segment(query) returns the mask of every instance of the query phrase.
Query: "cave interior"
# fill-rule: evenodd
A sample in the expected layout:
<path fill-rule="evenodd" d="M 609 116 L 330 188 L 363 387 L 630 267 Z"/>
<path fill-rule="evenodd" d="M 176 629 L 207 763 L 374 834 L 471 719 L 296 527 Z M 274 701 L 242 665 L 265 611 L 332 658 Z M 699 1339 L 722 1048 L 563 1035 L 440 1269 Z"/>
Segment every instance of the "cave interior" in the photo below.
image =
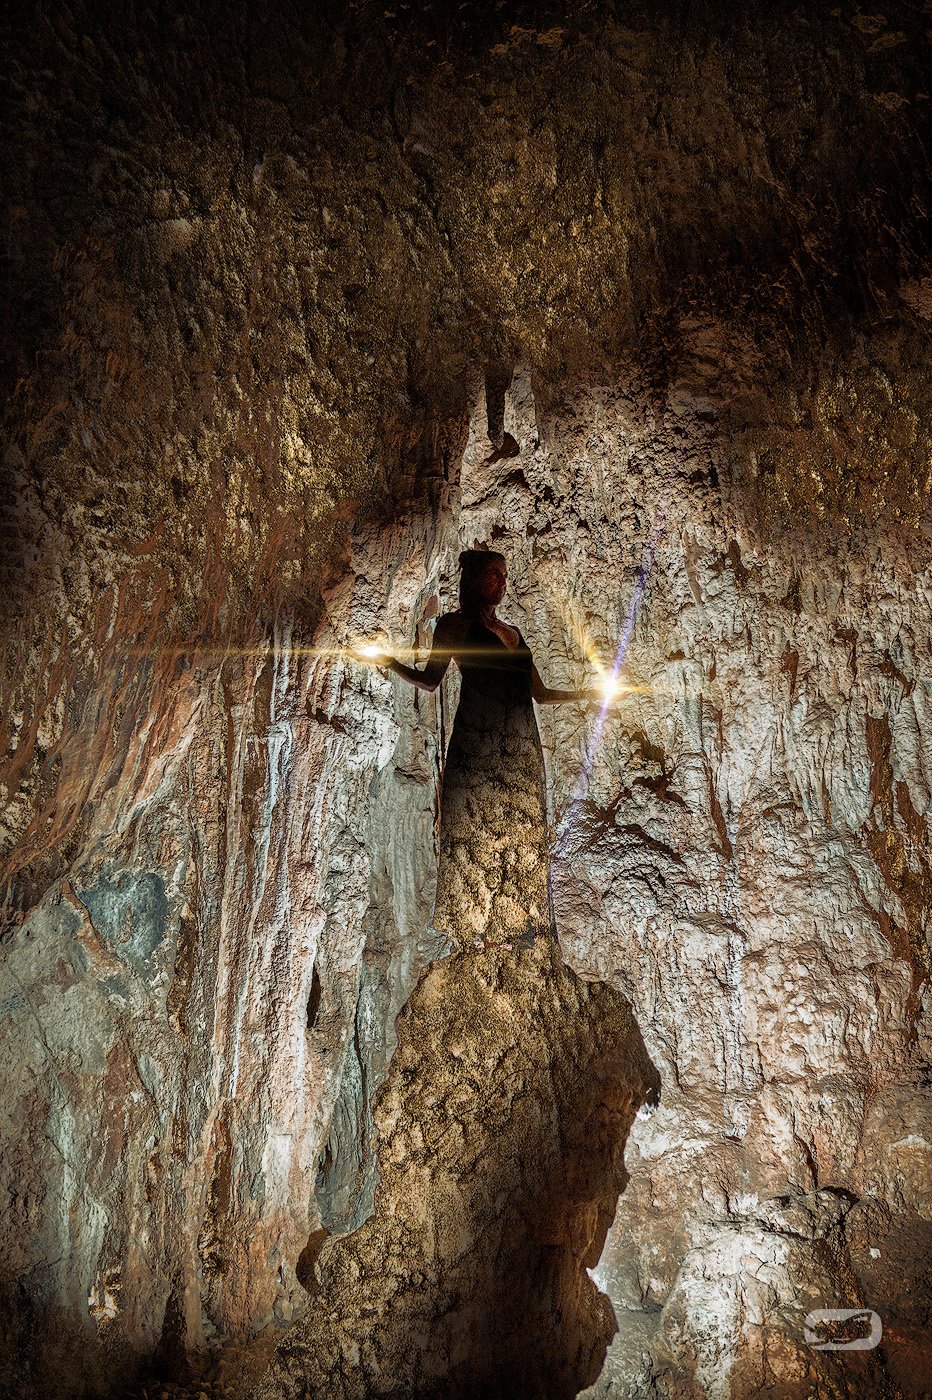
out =
<path fill-rule="evenodd" d="M 197 1 L 14 0 L 4 8 L 5 423 L 0 521 L 0 1133 L 0 1393 L 12 1400 L 182 1397 L 671 1400 L 918 1400 L 932 1393 L 932 1118 L 929 908 L 932 901 L 932 373 L 932 6 L 904 1 L 726 5 L 723 0 Z M 452 937 L 434 927 L 440 795 L 461 680 L 418 690 L 359 651 L 381 647 L 423 666 L 438 618 L 456 608 L 460 551 L 498 550 L 507 560 L 506 618 L 552 688 L 619 684 L 612 702 L 538 705 L 544 808 L 536 848 L 505 818 L 446 831 L 461 891 Z M 508 848 L 512 903 L 545 886 L 557 939 L 490 937 L 482 861 Z"/>

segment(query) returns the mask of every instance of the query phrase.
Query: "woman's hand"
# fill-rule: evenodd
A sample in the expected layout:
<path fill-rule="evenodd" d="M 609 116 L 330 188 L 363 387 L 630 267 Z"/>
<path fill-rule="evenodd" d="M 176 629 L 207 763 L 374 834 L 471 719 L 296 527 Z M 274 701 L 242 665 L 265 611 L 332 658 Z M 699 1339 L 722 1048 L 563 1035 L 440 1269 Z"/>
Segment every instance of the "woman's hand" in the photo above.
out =
<path fill-rule="evenodd" d="M 385 670 L 421 689 L 432 691 L 437 688 L 449 663 L 449 655 L 438 656 L 436 647 L 423 672 L 400 661 L 395 657 L 372 644 L 356 651 L 348 648 L 348 654 L 357 662 Z"/>
<path fill-rule="evenodd" d="M 349 648 L 347 654 L 356 662 L 385 669 L 391 668 L 395 659 L 392 655 L 373 645 L 357 649 Z"/>

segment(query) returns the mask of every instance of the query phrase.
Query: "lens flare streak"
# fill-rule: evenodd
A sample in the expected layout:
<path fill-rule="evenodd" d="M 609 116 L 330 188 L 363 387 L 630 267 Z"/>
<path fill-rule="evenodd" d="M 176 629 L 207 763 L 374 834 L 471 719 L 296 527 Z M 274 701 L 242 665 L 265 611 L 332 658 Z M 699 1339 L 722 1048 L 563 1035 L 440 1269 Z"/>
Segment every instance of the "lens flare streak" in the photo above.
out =
<path fill-rule="evenodd" d="M 610 672 L 604 677 L 603 686 L 606 696 L 587 747 L 587 752 L 566 820 L 566 827 L 572 824 L 578 806 L 587 792 L 595 759 L 611 700 L 621 690 L 635 689 L 620 685 L 619 675 L 634 628 L 638 612 L 652 566 L 656 548 L 664 529 L 662 515 L 655 526 L 639 571 L 624 627 Z"/>

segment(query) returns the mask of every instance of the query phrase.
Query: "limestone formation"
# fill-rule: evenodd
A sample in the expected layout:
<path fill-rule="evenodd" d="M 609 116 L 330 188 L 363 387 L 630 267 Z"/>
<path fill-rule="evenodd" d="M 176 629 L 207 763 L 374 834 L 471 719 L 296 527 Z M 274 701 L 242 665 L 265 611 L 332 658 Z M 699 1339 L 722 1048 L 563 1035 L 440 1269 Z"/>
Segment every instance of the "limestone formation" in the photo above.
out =
<path fill-rule="evenodd" d="M 312 1302 L 306 1321 L 292 1328 L 256 1397 L 334 1396 L 571 1397 L 597 1376 L 616 1325 L 610 1304 L 585 1272 L 596 1265 L 619 1192 L 625 1187 L 624 1142 L 636 1111 L 658 1088 L 625 999 L 603 983 L 585 984 L 564 968 L 541 937 L 530 949 L 467 951 L 436 964 L 416 987 L 398 1025 L 398 1047 L 376 1113 L 380 1171 L 374 1214 L 356 1233 L 326 1242 L 311 1282 Z"/>
<path fill-rule="evenodd" d="M 464 456 L 461 527 L 468 535 L 491 527 L 489 504 L 507 493 L 510 536 L 497 539 L 513 559 L 513 614 L 529 638 L 549 636 L 556 684 L 578 673 L 581 634 L 606 658 L 625 639 L 621 676 L 631 688 L 605 716 L 598 741 L 571 711 L 541 712 L 552 735 L 551 783 L 559 836 L 554 864 L 555 901 L 564 954 L 575 970 L 604 978 L 628 995 L 663 1087 L 659 1108 L 633 1125 L 626 1156 L 630 1177 L 598 1273 L 619 1315 L 619 1332 L 595 1395 L 707 1394 L 808 1394 L 812 1385 L 921 1394 L 928 1384 L 929 1181 L 929 956 L 925 905 L 929 748 L 926 714 L 932 634 L 913 609 L 929 590 L 927 551 L 875 533 L 867 555 L 857 539 L 762 549 L 733 512 L 728 458 L 675 388 L 667 413 L 650 418 L 632 393 L 585 387 L 555 411 L 542 412 L 527 377 L 517 376 L 505 424 L 522 446 L 520 480 L 509 463 L 485 465 L 477 441 Z M 812 1353 L 802 1321 L 813 1307 L 875 1307 L 892 1337 L 882 1353 Z M 544 530 L 531 532 L 543 500 L 552 501 Z M 715 475 L 720 490 L 696 493 L 696 479 Z M 705 406 L 715 405 L 718 388 L 710 373 Z M 577 431 L 597 420 L 598 436 Z"/>
<path fill-rule="evenodd" d="M 170 14 L 131 0 L 50 0 L 4 13 L 7 90 L 3 489 L 0 493 L 0 758 L 1 1376 L 11 1397 L 105 1397 L 145 1385 L 251 1384 L 281 1343 L 263 1389 L 363 1385 L 374 1364 L 407 1385 L 406 1317 L 427 1377 L 463 1385 L 476 1356 L 443 1306 L 459 1287 L 478 1326 L 511 1267 L 546 1337 L 552 1376 L 627 1400 L 929 1394 L 931 1341 L 929 829 L 932 697 L 929 18 L 921 7 L 584 4 L 190 5 Z M 446 953 L 433 931 L 438 783 L 457 687 L 419 695 L 350 658 L 361 638 L 424 649 L 438 613 L 454 604 L 456 553 L 479 542 L 506 552 L 513 582 L 506 603 L 551 685 L 591 684 L 618 653 L 626 690 L 605 715 L 565 707 L 541 715 L 562 969 L 536 969 L 531 951 Z M 536 1024 L 522 1109 L 515 1064 L 478 1062 L 539 1148 L 525 1236 L 485 1197 L 496 1249 L 453 1252 L 459 1131 L 491 1177 L 500 1147 L 513 1177 L 523 1157 L 477 1108 L 443 1144 L 414 1138 L 441 1122 L 451 1049 L 409 1081 L 407 1059 L 433 1046 L 431 996 L 452 1025 L 480 1003 L 508 1039 L 496 978 L 511 987 L 519 1025 Z M 400 1311 L 368 1329 L 345 1280 L 354 1258 L 379 1299 L 379 1260 L 399 1257 L 383 1202 L 413 1211 L 412 1162 L 427 1172 L 417 1246 L 445 1230 L 435 1275 L 399 1280 Z M 875 1309 L 884 1334 L 873 1350 L 816 1351 L 803 1324 L 816 1308 Z M 552 1257 L 567 1326 L 525 1285 L 545 1203 L 563 1248 Z M 601 1122 L 596 1083 L 617 1116 L 600 1156 L 574 1177 L 579 1135 Z M 650 1062 L 660 1098 L 633 1115 Z M 518 1366 L 507 1328 L 496 1375 Z"/>

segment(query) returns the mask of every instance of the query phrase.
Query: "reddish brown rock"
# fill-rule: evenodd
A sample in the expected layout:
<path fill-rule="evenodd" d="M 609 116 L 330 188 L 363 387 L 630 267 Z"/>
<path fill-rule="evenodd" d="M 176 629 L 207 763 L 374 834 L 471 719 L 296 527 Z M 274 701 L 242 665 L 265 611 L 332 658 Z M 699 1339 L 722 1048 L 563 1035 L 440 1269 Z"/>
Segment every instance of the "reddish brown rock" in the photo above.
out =
<path fill-rule="evenodd" d="M 577 804 L 592 724 L 568 711 L 544 718 L 561 931 L 569 964 L 629 1000 L 664 1093 L 628 1136 L 629 1180 L 597 1275 L 620 1321 L 599 1388 L 627 1396 L 749 1394 L 819 1385 L 857 1394 L 869 1365 L 908 1394 L 927 1343 L 929 630 L 929 301 L 926 16 L 908 4 L 825 10 L 595 4 L 564 13 L 347 6 L 336 16 L 279 0 L 266 12 L 194 4 L 167 19 L 137 3 L 54 3 L 5 14 L 11 122 L 4 147 L 9 291 L 2 341 L 5 425 L 0 521 L 0 829 L 2 893 L 0 1176 L 5 1383 L 19 1395 L 97 1393 L 284 1327 L 308 1307 L 296 1270 L 313 1234 L 359 1227 L 371 1212 L 378 1159 L 371 1103 L 392 1064 L 395 1019 L 431 957 L 436 786 L 454 695 L 418 697 L 349 663 L 344 644 L 383 628 L 395 644 L 422 644 L 454 592 L 456 551 L 480 538 L 510 555 L 511 609 L 553 684 L 579 678 L 588 644 L 605 659 L 618 643 L 659 524 L 625 666 L 635 690 L 604 727 Z M 886 1341 L 864 1361 L 811 1351 L 801 1321 L 816 1303 L 879 1306 Z"/>
<path fill-rule="evenodd" d="M 596 1265 L 625 1175 L 624 1141 L 638 1107 L 659 1088 L 624 998 L 603 984 L 586 984 L 561 965 L 555 947 L 539 937 L 532 949 L 466 951 L 436 965 L 419 981 L 398 1024 L 398 1045 L 376 1112 L 380 1177 L 371 1218 L 357 1232 L 322 1244 L 308 1317 L 289 1332 L 256 1397 L 409 1395 L 570 1397 L 598 1376 L 615 1324 L 612 1308 L 585 1272 Z"/>

